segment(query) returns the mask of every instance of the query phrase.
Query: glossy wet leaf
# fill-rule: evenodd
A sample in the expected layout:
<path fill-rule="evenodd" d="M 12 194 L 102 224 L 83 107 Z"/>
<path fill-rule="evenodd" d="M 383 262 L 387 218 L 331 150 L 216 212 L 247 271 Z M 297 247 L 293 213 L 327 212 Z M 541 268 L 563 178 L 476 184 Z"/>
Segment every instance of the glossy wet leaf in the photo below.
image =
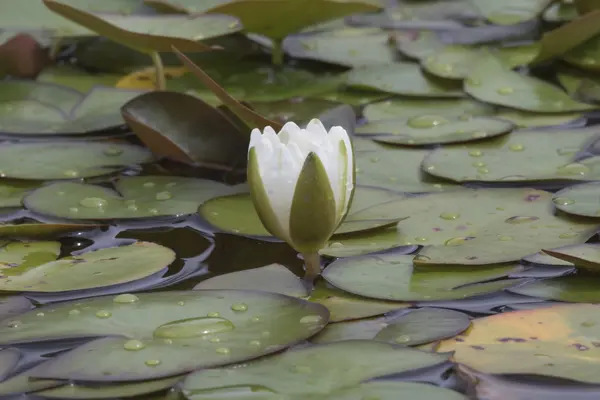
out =
<path fill-rule="evenodd" d="M 286 295 L 294 297 L 305 297 L 309 294 L 302 280 L 287 268 L 280 264 L 272 264 L 262 267 L 246 270 L 237 271 L 227 274 L 214 276 L 197 284 L 194 288 L 195 290 L 220 289 L 253 290 L 267 291 Z"/>
<path fill-rule="evenodd" d="M 377 90 L 388 93 L 414 97 L 462 97 L 464 96 L 461 90 L 461 83 L 459 82 L 424 75 L 418 64 L 401 62 L 383 65 L 372 65 L 355 68 L 349 72 L 346 83 L 351 87 L 362 89 Z"/>
<path fill-rule="evenodd" d="M 260 34 L 274 40 L 281 40 L 291 33 L 295 33 L 308 26 L 349 15 L 358 13 L 378 11 L 381 7 L 362 1 L 306 0 L 301 3 L 296 1 L 282 0 L 237 0 L 217 6 L 206 11 L 207 14 L 224 14 L 234 16 L 240 20 L 245 31 Z"/>
<path fill-rule="evenodd" d="M 379 254 L 336 260 L 325 269 L 322 275 L 329 283 L 341 289 L 357 295 L 384 300 L 405 301 L 445 300 L 460 299 L 502 290 L 520 282 L 516 280 L 504 279 L 507 275 L 520 269 L 517 265 L 498 265 L 482 268 L 465 268 L 452 270 L 442 267 L 434 267 L 423 269 L 413 267 L 413 255 Z"/>
<path fill-rule="evenodd" d="M 531 310 L 505 313 L 474 320 L 471 329 L 459 337 L 442 342 L 438 348 L 440 352 L 454 351 L 453 359 L 457 362 L 485 373 L 498 374 L 529 374 L 563 378 L 588 383 L 599 383 L 600 381 L 595 371 L 598 365 L 597 347 L 600 323 L 600 309 L 597 305 L 587 304 L 574 304 L 572 305 L 559 305 Z"/>
<path fill-rule="evenodd" d="M 428 114 L 405 119 L 376 121 L 359 126 L 356 131 L 357 135 L 373 136 L 374 140 L 384 143 L 406 145 L 421 145 L 466 142 L 501 135 L 512 130 L 513 124 L 508 121 L 488 117 L 456 118 L 449 118 L 432 114 Z"/>
<path fill-rule="evenodd" d="M 40 180 L 85 178 L 104 175 L 122 170 L 129 166 L 150 162 L 153 158 L 150 152 L 139 146 L 121 143 L 111 143 L 68 141 L 47 142 L 13 143 L 0 146 L 0 173 L 3 177 L 30 180 Z M 23 163 L 24 159 L 31 161 Z M 32 155 L 36 156 L 32 160 Z"/>
<path fill-rule="evenodd" d="M 557 192 L 553 198 L 553 202 L 558 209 L 570 214 L 588 217 L 596 217 L 600 216 L 600 184 L 593 182 L 581 184 L 573 185 L 565 188 Z"/>
<path fill-rule="evenodd" d="M 423 159 L 429 152 L 428 150 L 397 147 L 390 147 L 376 146 L 371 150 L 359 150 L 357 144 L 359 140 L 355 138 L 356 181 L 358 185 L 369 186 L 401 192 L 435 192 L 458 187 L 452 184 L 440 181 L 424 174 L 420 170 L 420 165 Z"/>
<path fill-rule="evenodd" d="M 566 261 L 553 257 L 542 251 L 522 258 L 522 261 L 533 264 L 545 266 L 554 266 L 561 267 L 565 266 L 572 267 L 573 263 Z"/>
<path fill-rule="evenodd" d="M 128 124 L 134 132 L 153 152 L 185 163 L 226 170 L 244 167 L 247 155 L 248 139 L 246 132 L 242 132 L 222 113 L 196 97 L 174 92 L 153 92 L 138 97 L 124 105 L 121 111 Z"/>
<path fill-rule="evenodd" d="M 585 303 L 596 303 L 600 302 L 600 283 L 595 277 L 591 277 L 587 274 L 577 274 L 575 275 L 570 275 L 541 280 L 533 281 L 522 286 L 511 289 L 512 292 L 523 295 L 544 299 L 568 302 Z"/>
<path fill-rule="evenodd" d="M 505 183 L 509 182 L 546 181 L 582 181 L 595 180 L 600 172 L 599 166 L 600 157 L 594 156 L 575 162 L 574 158 L 578 151 L 582 150 L 596 134 L 595 127 L 575 130 L 556 130 L 552 129 L 521 132 L 505 136 L 494 142 L 468 144 L 457 147 L 436 149 L 425 158 L 422 165 L 423 170 L 432 175 L 458 182 L 467 182 L 472 181 Z"/>
<path fill-rule="evenodd" d="M 114 185 L 114 190 L 99 186 L 87 184 L 66 182 L 48 185 L 33 192 L 26 198 L 25 203 L 27 208 L 41 214 L 60 218 L 89 220 L 120 219 L 130 219 L 191 214 L 196 212 L 198 205 L 209 199 L 218 195 L 230 193 L 233 188 L 218 182 L 202 179 L 168 176 L 134 176 L 132 177 L 121 177 Z M 62 200 L 56 203 L 57 198 Z"/>
<path fill-rule="evenodd" d="M 483 102 L 529 111 L 551 113 L 589 110 L 596 107 L 575 101 L 558 87 L 534 77 L 523 75 L 518 72 L 512 71 L 501 64 L 500 60 L 489 54 L 487 56 L 478 58 L 472 65 L 468 77 L 464 82 L 464 88 L 465 92 Z"/>
<path fill-rule="evenodd" d="M 577 269 L 581 269 L 596 273 L 600 268 L 600 246 L 593 244 L 579 244 L 577 245 L 566 246 L 553 249 L 543 249 L 544 253 L 564 261 L 574 264 Z"/>
<path fill-rule="evenodd" d="M 474 6 L 486 19 L 492 23 L 500 25 L 511 25 L 535 19 L 552 3 L 552 0 L 530 0 L 526 1 L 516 0 L 508 0 L 503 2 L 499 2 L 492 0 L 471 0 Z"/>
<path fill-rule="evenodd" d="M 470 320 L 467 315 L 453 310 L 430 308 L 423 308 L 396 315 L 375 319 L 354 321 L 330 324 L 314 338 L 310 340 L 317 343 L 333 342 L 342 340 L 359 339 L 369 339 L 407 346 L 415 346 L 454 336 L 466 330 L 470 324 Z"/>
<path fill-rule="evenodd" d="M 150 16 L 134 15 L 100 14 L 91 13 L 66 3 L 54 0 L 43 0 L 45 5 L 52 11 L 103 36 L 143 52 L 161 51 L 166 52 L 171 51 L 171 46 L 175 46 L 184 51 L 207 51 L 212 48 L 198 41 L 229 34 L 239 31 L 241 27 L 237 19 L 231 16 L 219 15 L 202 15 L 191 18 L 186 16 L 156 15 Z"/>
<path fill-rule="evenodd" d="M 29 256 L 16 265 L 4 265 L 0 272 L 4 279 L 0 280 L 0 291 L 37 292 L 59 292 L 97 288 L 115 285 L 137 280 L 158 272 L 164 269 L 175 260 L 175 253 L 168 248 L 149 242 L 138 242 L 132 245 L 102 249 L 43 263 L 32 263 Z"/>
<path fill-rule="evenodd" d="M 397 57 L 389 43 L 389 35 L 381 30 L 372 28 L 348 28 L 338 30 L 321 32 L 308 36 L 291 36 L 285 39 L 283 45 L 286 53 L 296 58 L 316 60 L 350 67 L 354 67 L 380 63 L 384 64 L 395 62 Z"/>
<path fill-rule="evenodd" d="M 446 360 L 446 355 L 425 352 L 367 340 L 353 340 L 289 350 L 278 355 L 239 367 L 203 370 L 190 375 L 184 382 L 183 387 L 187 397 L 193 399 L 202 399 L 205 391 L 227 388 L 257 386 L 279 395 L 298 396 L 326 395 L 342 388 L 354 385 L 369 379 L 439 364 Z M 306 384 L 307 379 L 311 379 L 311 385 Z"/>
<path fill-rule="evenodd" d="M 310 294 L 309 301 L 321 304 L 329 310 L 330 314 L 330 322 L 338 322 L 358 319 L 380 315 L 395 310 L 406 308 L 412 306 L 408 303 L 394 302 L 361 297 L 338 289 L 328 284 L 323 280 L 319 280 Z"/>
<path fill-rule="evenodd" d="M 520 128 L 527 128 L 553 126 L 565 124 L 573 124 L 577 127 L 583 126 L 585 122 L 583 115 L 585 114 L 578 112 L 568 113 L 546 114 L 530 112 L 520 110 L 505 108 L 498 108 L 494 114 L 496 118 L 507 120 L 511 122 Z"/>
<path fill-rule="evenodd" d="M 203 203 L 198 210 L 200 215 L 213 226 L 223 231 L 236 234 L 254 236 L 271 236 L 260 220 L 251 199 L 250 195 L 245 193 L 213 198 Z M 345 219 L 334 234 L 342 234 L 375 229 L 395 223 L 406 217 L 398 214 L 391 214 L 384 216 L 379 216 L 375 219 L 371 218 L 368 208 L 376 208 L 380 204 L 393 198 L 399 198 L 399 195 L 381 189 L 359 187 L 355 192 L 356 204 L 354 201 Z"/>
<path fill-rule="evenodd" d="M 95 229 L 101 225 L 89 224 L 48 223 L 0 223 L 0 238 L 20 238 L 37 239 L 55 237 L 61 236 L 70 233 L 81 232 Z"/>
<path fill-rule="evenodd" d="M 223 290 L 176 291 L 151 293 L 126 294 L 81 300 L 42 307 L 19 316 L 18 322 L 11 320 L 3 323 L 0 328 L 2 344 L 32 342 L 83 337 L 101 337 L 54 358 L 35 373 L 34 377 L 110 382 L 136 381 L 177 375 L 194 369 L 218 366 L 242 361 L 280 350 L 319 331 L 327 323 L 328 311 L 322 306 L 286 296 L 263 292 Z M 44 318 L 36 315 L 40 312 L 45 312 Z"/>
<path fill-rule="evenodd" d="M 478 60 L 481 56 L 481 52 L 477 49 L 464 46 L 446 46 L 439 50 L 434 52 L 421 60 L 421 65 L 425 70 L 431 74 L 442 78 L 455 79 L 464 79 L 469 75 L 472 64 Z"/>
<path fill-rule="evenodd" d="M 411 118 L 428 115 L 434 115 L 446 118 L 468 118 L 474 116 L 481 116 L 493 114 L 494 110 L 492 106 L 469 99 L 427 99 L 405 98 L 396 98 L 370 104 L 364 107 L 363 114 L 368 121 L 373 122 L 381 120 L 385 120 Z"/>

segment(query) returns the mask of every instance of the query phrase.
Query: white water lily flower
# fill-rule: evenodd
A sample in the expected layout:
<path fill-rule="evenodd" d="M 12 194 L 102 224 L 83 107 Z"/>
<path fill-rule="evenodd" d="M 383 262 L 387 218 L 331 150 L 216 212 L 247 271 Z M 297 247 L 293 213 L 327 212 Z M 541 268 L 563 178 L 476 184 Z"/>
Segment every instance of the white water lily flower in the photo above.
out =
<path fill-rule="evenodd" d="M 312 119 L 304 130 L 292 122 L 286 123 L 278 134 L 268 125 L 261 134 L 260 129 L 254 129 L 251 134 L 248 158 L 248 180 L 254 205 L 265 228 L 274 236 L 284 240 L 296 250 L 304 254 L 317 253 L 325 244 L 346 216 L 351 202 L 354 188 L 354 161 L 351 142 L 345 129 L 339 126 L 332 127 L 328 132 L 319 119 Z"/>

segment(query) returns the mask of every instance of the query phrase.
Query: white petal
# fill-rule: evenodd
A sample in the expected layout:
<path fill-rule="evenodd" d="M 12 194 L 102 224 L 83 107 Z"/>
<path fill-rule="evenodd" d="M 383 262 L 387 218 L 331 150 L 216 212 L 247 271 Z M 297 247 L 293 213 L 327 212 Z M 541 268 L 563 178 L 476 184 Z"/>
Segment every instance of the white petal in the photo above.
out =
<path fill-rule="evenodd" d="M 296 134 L 301 132 L 301 130 L 296 123 L 290 121 L 285 124 L 284 125 L 278 135 L 280 139 L 281 142 L 286 144 L 290 143 L 291 137 Z"/>
<path fill-rule="evenodd" d="M 280 142 L 280 141 L 274 129 L 270 126 L 266 126 L 263 131 L 263 138 L 264 138 L 274 143 L 274 144 Z"/>
<path fill-rule="evenodd" d="M 340 174 L 345 168 L 346 172 L 346 183 L 345 188 L 338 184 L 336 189 L 339 193 L 341 199 L 342 196 L 342 191 L 345 191 L 345 204 L 341 205 L 337 203 L 340 216 L 345 214 L 349 204 L 350 196 L 354 187 L 353 176 L 353 160 L 352 145 L 346 130 L 339 126 L 335 126 L 330 130 L 329 135 L 330 143 L 336 148 L 337 160 L 339 167 Z M 347 157 L 347 160 L 340 159 L 339 147 L 341 142 L 345 144 Z M 345 167 L 343 164 L 345 161 Z"/>
<path fill-rule="evenodd" d="M 260 142 L 262 138 L 262 134 L 260 130 L 256 128 L 254 128 L 251 132 L 251 136 L 249 146 L 249 150 L 254 147 Z"/>

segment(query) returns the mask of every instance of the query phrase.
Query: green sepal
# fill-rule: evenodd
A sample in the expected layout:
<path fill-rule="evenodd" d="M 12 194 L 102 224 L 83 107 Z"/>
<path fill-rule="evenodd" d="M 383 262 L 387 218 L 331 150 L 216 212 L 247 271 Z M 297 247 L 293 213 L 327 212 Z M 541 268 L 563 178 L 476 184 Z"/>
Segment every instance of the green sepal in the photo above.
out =
<path fill-rule="evenodd" d="M 337 210 L 333 190 L 323 163 L 315 153 L 311 152 L 305 160 L 294 191 L 289 223 L 291 243 L 294 249 L 302 253 L 315 253 L 324 247 L 336 228 Z"/>
<path fill-rule="evenodd" d="M 247 179 L 250 189 L 251 198 L 259 218 L 266 229 L 271 235 L 289 243 L 290 239 L 281 225 L 276 215 L 270 202 L 262 180 L 255 148 L 253 146 L 249 151 L 247 170 Z"/>

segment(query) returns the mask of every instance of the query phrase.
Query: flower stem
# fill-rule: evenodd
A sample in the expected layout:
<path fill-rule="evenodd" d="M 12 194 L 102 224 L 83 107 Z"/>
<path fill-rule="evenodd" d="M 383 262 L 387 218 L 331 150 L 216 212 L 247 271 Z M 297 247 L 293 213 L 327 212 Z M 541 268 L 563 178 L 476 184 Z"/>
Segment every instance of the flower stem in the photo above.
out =
<path fill-rule="evenodd" d="M 271 60 L 273 65 L 277 67 L 283 66 L 284 54 L 282 46 L 282 40 L 273 40 L 272 58 Z"/>
<path fill-rule="evenodd" d="M 309 283 L 311 283 L 320 275 L 321 271 L 321 259 L 319 254 L 315 252 L 316 253 L 304 253 L 302 254 L 305 264 L 305 273 L 304 280 Z"/>
<path fill-rule="evenodd" d="M 156 90 L 166 90 L 166 82 L 163 63 L 159 53 L 157 51 L 153 51 L 150 55 L 151 55 L 153 63 L 155 68 L 156 74 Z"/>

